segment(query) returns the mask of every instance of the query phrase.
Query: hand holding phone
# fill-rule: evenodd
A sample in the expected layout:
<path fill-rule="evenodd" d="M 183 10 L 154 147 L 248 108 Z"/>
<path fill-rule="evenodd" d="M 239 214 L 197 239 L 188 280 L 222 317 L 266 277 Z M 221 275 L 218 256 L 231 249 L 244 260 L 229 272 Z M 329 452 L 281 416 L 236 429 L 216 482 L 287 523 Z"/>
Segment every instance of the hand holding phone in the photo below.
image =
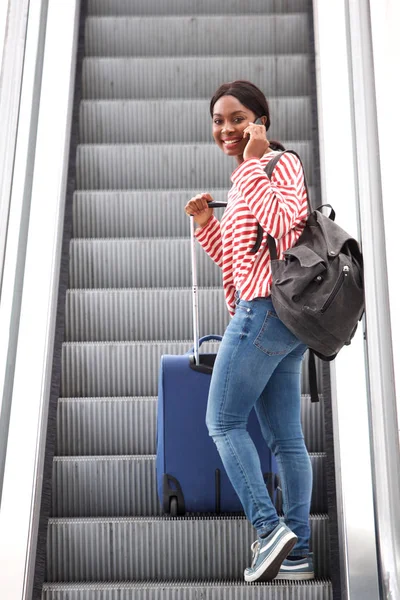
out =
<path fill-rule="evenodd" d="M 269 142 L 266 136 L 266 129 L 260 118 L 257 118 L 254 122 L 249 124 L 244 131 L 243 135 L 248 137 L 248 141 L 245 148 L 243 156 L 244 160 L 251 158 L 256 158 L 260 159 L 269 149 Z"/>

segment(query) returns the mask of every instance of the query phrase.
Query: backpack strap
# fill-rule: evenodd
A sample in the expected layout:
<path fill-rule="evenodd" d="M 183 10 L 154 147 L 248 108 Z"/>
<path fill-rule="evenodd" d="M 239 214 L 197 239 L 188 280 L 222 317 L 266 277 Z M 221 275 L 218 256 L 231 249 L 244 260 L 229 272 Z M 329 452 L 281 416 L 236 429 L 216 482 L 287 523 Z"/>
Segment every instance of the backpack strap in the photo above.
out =
<path fill-rule="evenodd" d="M 304 183 L 306 194 L 309 214 L 312 210 L 312 209 L 309 197 L 309 190 L 304 166 L 298 153 L 292 150 L 285 150 L 275 155 L 268 163 L 265 168 L 265 172 L 270 180 L 276 166 L 283 154 L 290 153 L 296 156 L 300 162 L 303 170 Z M 258 223 L 257 237 L 254 245 L 249 254 L 256 254 L 260 247 L 262 242 L 263 234 L 262 226 Z M 267 233 L 267 241 L 271 259 L 277 259 L 276 244 L 274 238 Z"/>
<path fill-rule="evenodd" d="M 315 403 L 319 401 L 318 389 L 317 382 L 317 376 L 315 359 L 315 355 L 312 349 L 309 348 L 308 366 L 308 370 L 310 389 L 311 402 Z"/>

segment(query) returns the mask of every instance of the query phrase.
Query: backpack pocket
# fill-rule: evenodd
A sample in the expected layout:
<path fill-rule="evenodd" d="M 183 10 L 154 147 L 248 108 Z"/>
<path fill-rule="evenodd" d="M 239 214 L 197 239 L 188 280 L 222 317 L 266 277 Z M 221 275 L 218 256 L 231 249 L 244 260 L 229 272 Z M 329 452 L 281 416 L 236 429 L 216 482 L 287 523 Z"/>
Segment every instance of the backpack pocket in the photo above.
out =
<path fill-rule="evenodd" d="M 350 340 L 354 329 L 362 313 L 363 307 L 363 288 L 360 284 L 360 274 L 359 265 L 353 262 L 349 256 L 341 253 L 332 261 L 321 285 L 320 294 L 312 298 L 308 297 L 308 301 L 303 308 L 306 313 L 316 315 L 321 331 L 327 332 L 346 343 Z"/>
<path fill-rule="evenodd" d="M 318 287 L 319 281 L 318 277 L 327 270 L 323 259 L 310 248 L 304 245 L 300 245 L 287 250 L 284 254 L 285 260 L 272 260 L 271 263 L 273 286 L 279 287 L 280 290 L 287 298 L 296 302 L 299 298 L 310 285 L 314 285 Z"/>

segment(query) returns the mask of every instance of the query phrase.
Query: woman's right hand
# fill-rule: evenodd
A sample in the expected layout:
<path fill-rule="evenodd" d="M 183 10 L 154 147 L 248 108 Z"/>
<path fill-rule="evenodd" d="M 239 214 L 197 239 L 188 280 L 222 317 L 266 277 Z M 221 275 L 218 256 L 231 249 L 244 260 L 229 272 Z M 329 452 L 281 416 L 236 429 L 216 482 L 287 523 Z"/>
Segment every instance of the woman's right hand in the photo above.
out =
<path fill-rule="evenodd" d="M 189 215 L 194 217 L 195 223 L 201 227 L 206 225 L 213 215 L 213 209 L 208 207 L 208 203 L 214 201 L 211 195 L 207 193 L 203 193 L 197 195 L 189 200 L 185 207 L 185 212 Z"/>

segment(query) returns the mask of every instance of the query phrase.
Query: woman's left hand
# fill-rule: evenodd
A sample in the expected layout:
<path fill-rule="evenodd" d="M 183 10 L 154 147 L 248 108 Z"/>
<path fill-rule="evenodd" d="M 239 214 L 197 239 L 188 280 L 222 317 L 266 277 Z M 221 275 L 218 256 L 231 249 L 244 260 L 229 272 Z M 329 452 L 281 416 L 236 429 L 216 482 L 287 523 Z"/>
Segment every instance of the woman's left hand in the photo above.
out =
<path fill-rule="evenodd" d="M 243 155 L 243 159 L 246 160 L 253 158 L 261 159 L 261 158 L 269 149 L 270 145 L 268 140 L 266 136 L 266 130 L 264 125 L 251 123 L 246 128 L 243 133 L 243 137 L 249 137 L 249 141 L 246 145 Z"/>

